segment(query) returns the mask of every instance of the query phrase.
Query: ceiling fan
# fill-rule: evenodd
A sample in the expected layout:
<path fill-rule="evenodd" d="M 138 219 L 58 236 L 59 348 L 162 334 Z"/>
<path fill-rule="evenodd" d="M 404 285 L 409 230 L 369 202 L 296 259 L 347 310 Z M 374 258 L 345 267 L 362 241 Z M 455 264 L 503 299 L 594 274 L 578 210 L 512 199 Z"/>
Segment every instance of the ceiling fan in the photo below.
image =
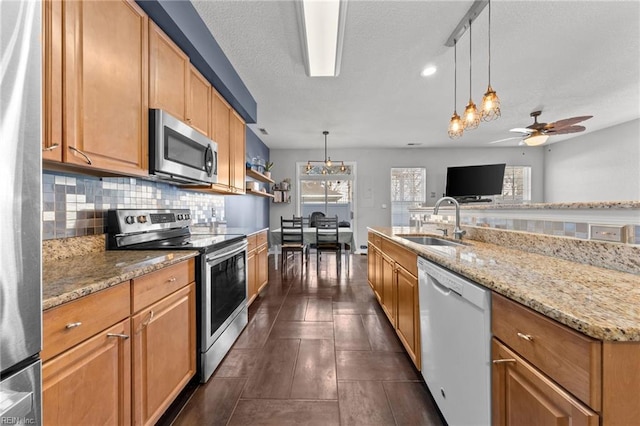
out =
<path fill-rule="evenodd" d="M 530 146 L 537 146 L 545 143 L 549 137 L 554 135 L 575 133 L 583 131 L 587 129 L 583 126 L 575 125 L 578 123 L 592 118 L 594 116 L 581 116 L 564 119 L 549 123 L 539 123 L 536 118 L 541 115 L 541 111 L 534 111 L 529 115 L 534 118 L 534 123 L 524 128 L 514 128 L 509 131 L 523 134 L 519 137 L 514 137 L 491 142 L 490 144 L 498 143 L 521 138 L 521 143 Z"/>

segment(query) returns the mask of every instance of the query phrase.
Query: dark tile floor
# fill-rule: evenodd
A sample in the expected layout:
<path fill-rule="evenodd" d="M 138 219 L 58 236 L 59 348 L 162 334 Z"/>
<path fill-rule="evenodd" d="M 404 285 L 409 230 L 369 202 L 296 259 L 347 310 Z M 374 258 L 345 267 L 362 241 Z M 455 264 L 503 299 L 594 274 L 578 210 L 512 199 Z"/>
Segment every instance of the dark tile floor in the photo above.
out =
<path fill-rule="evenodd" d="M 199 387 L 175 421 L 174 425 L 437 425 L 443 424 L 419 372 L 415 369 L 378 304 L 367 282 L 367 256 L 353 255 L 349 273 L 343 265 L 341 278 L 337 280 L 334 256 L 322 260 L 320 271 L 316 271 L 315 256 L 311 256 L 308 273 L 292 262 L 284 272 L 272 269 L 274 259 L 270 258 L 269 284 L 249 309 L 249 324 L 207 384 Z"/>

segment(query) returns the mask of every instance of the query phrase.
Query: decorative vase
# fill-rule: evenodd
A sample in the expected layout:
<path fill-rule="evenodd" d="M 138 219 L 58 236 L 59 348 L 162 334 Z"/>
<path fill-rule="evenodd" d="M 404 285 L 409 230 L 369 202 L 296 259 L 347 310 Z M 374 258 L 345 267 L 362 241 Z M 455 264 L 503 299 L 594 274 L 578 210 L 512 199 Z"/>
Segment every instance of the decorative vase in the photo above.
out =
<path fill-rule="evenodd" d="M 263 173 L 265 177 L 270 178 L 271 178 L 271 172 L 269 171 L 264 171 Z"/>

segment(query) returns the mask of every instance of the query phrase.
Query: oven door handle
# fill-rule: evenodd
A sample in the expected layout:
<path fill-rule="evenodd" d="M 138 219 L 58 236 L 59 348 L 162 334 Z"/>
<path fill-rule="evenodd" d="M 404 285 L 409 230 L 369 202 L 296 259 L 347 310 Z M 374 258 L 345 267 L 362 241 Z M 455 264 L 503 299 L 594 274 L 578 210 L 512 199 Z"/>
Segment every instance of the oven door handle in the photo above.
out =
<path fill-rule="evenodd" d="M 231 248 L 233 249 L 228 251 L 224 251 L 221 253 L 217 253 L 210 257 L 208 255 L 205 262 L 210 263 L 220 259 L 225 258 L 232 257 L 241 252 L 245 250 L 248 246 L 248 242 L 244 241 L 241 245 Z"/>

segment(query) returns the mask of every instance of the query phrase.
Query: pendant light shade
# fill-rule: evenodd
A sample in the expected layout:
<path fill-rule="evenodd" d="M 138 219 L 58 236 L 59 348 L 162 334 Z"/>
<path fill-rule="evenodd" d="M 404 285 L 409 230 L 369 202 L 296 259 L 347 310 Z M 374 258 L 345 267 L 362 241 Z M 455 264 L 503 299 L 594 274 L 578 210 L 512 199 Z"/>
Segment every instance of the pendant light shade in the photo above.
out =
<path fill-rule="evenodd" d="M 501 116 L 500 104 L 500 100 L 497 94 L 491 85 L 491 1 L 489 0 L 488 5 L 489 8 L 488 13 L 488 87 L 487 91 L 484 95 L 482 102 L 481 119 L 486 122 L 494 120 Z"/>
<path fill-rule="evenodd" d="M 475 129 L 479 126 L 480 122 L 480 115 L 475 104 L 472 99 L 472 35 L 471 28 L 472 22 L 470 19 L 469 24 L 469 44 L 470 48 L 469 53 L 469 85 L 470 93 L 469 102 L 466 107 L 463 117 L 464 129 L 467 130 L 471 130 Z"/>
<path fill-rule="evenodd" d="M 457 44 L 455 39 L 454 41 L 454 111 L 449 123 L 448 134 L 451 139 L 454 139 L 462 136 L 464 128 L 462 121 L 457 113 L 456 108 L 457 86 Z"/>

